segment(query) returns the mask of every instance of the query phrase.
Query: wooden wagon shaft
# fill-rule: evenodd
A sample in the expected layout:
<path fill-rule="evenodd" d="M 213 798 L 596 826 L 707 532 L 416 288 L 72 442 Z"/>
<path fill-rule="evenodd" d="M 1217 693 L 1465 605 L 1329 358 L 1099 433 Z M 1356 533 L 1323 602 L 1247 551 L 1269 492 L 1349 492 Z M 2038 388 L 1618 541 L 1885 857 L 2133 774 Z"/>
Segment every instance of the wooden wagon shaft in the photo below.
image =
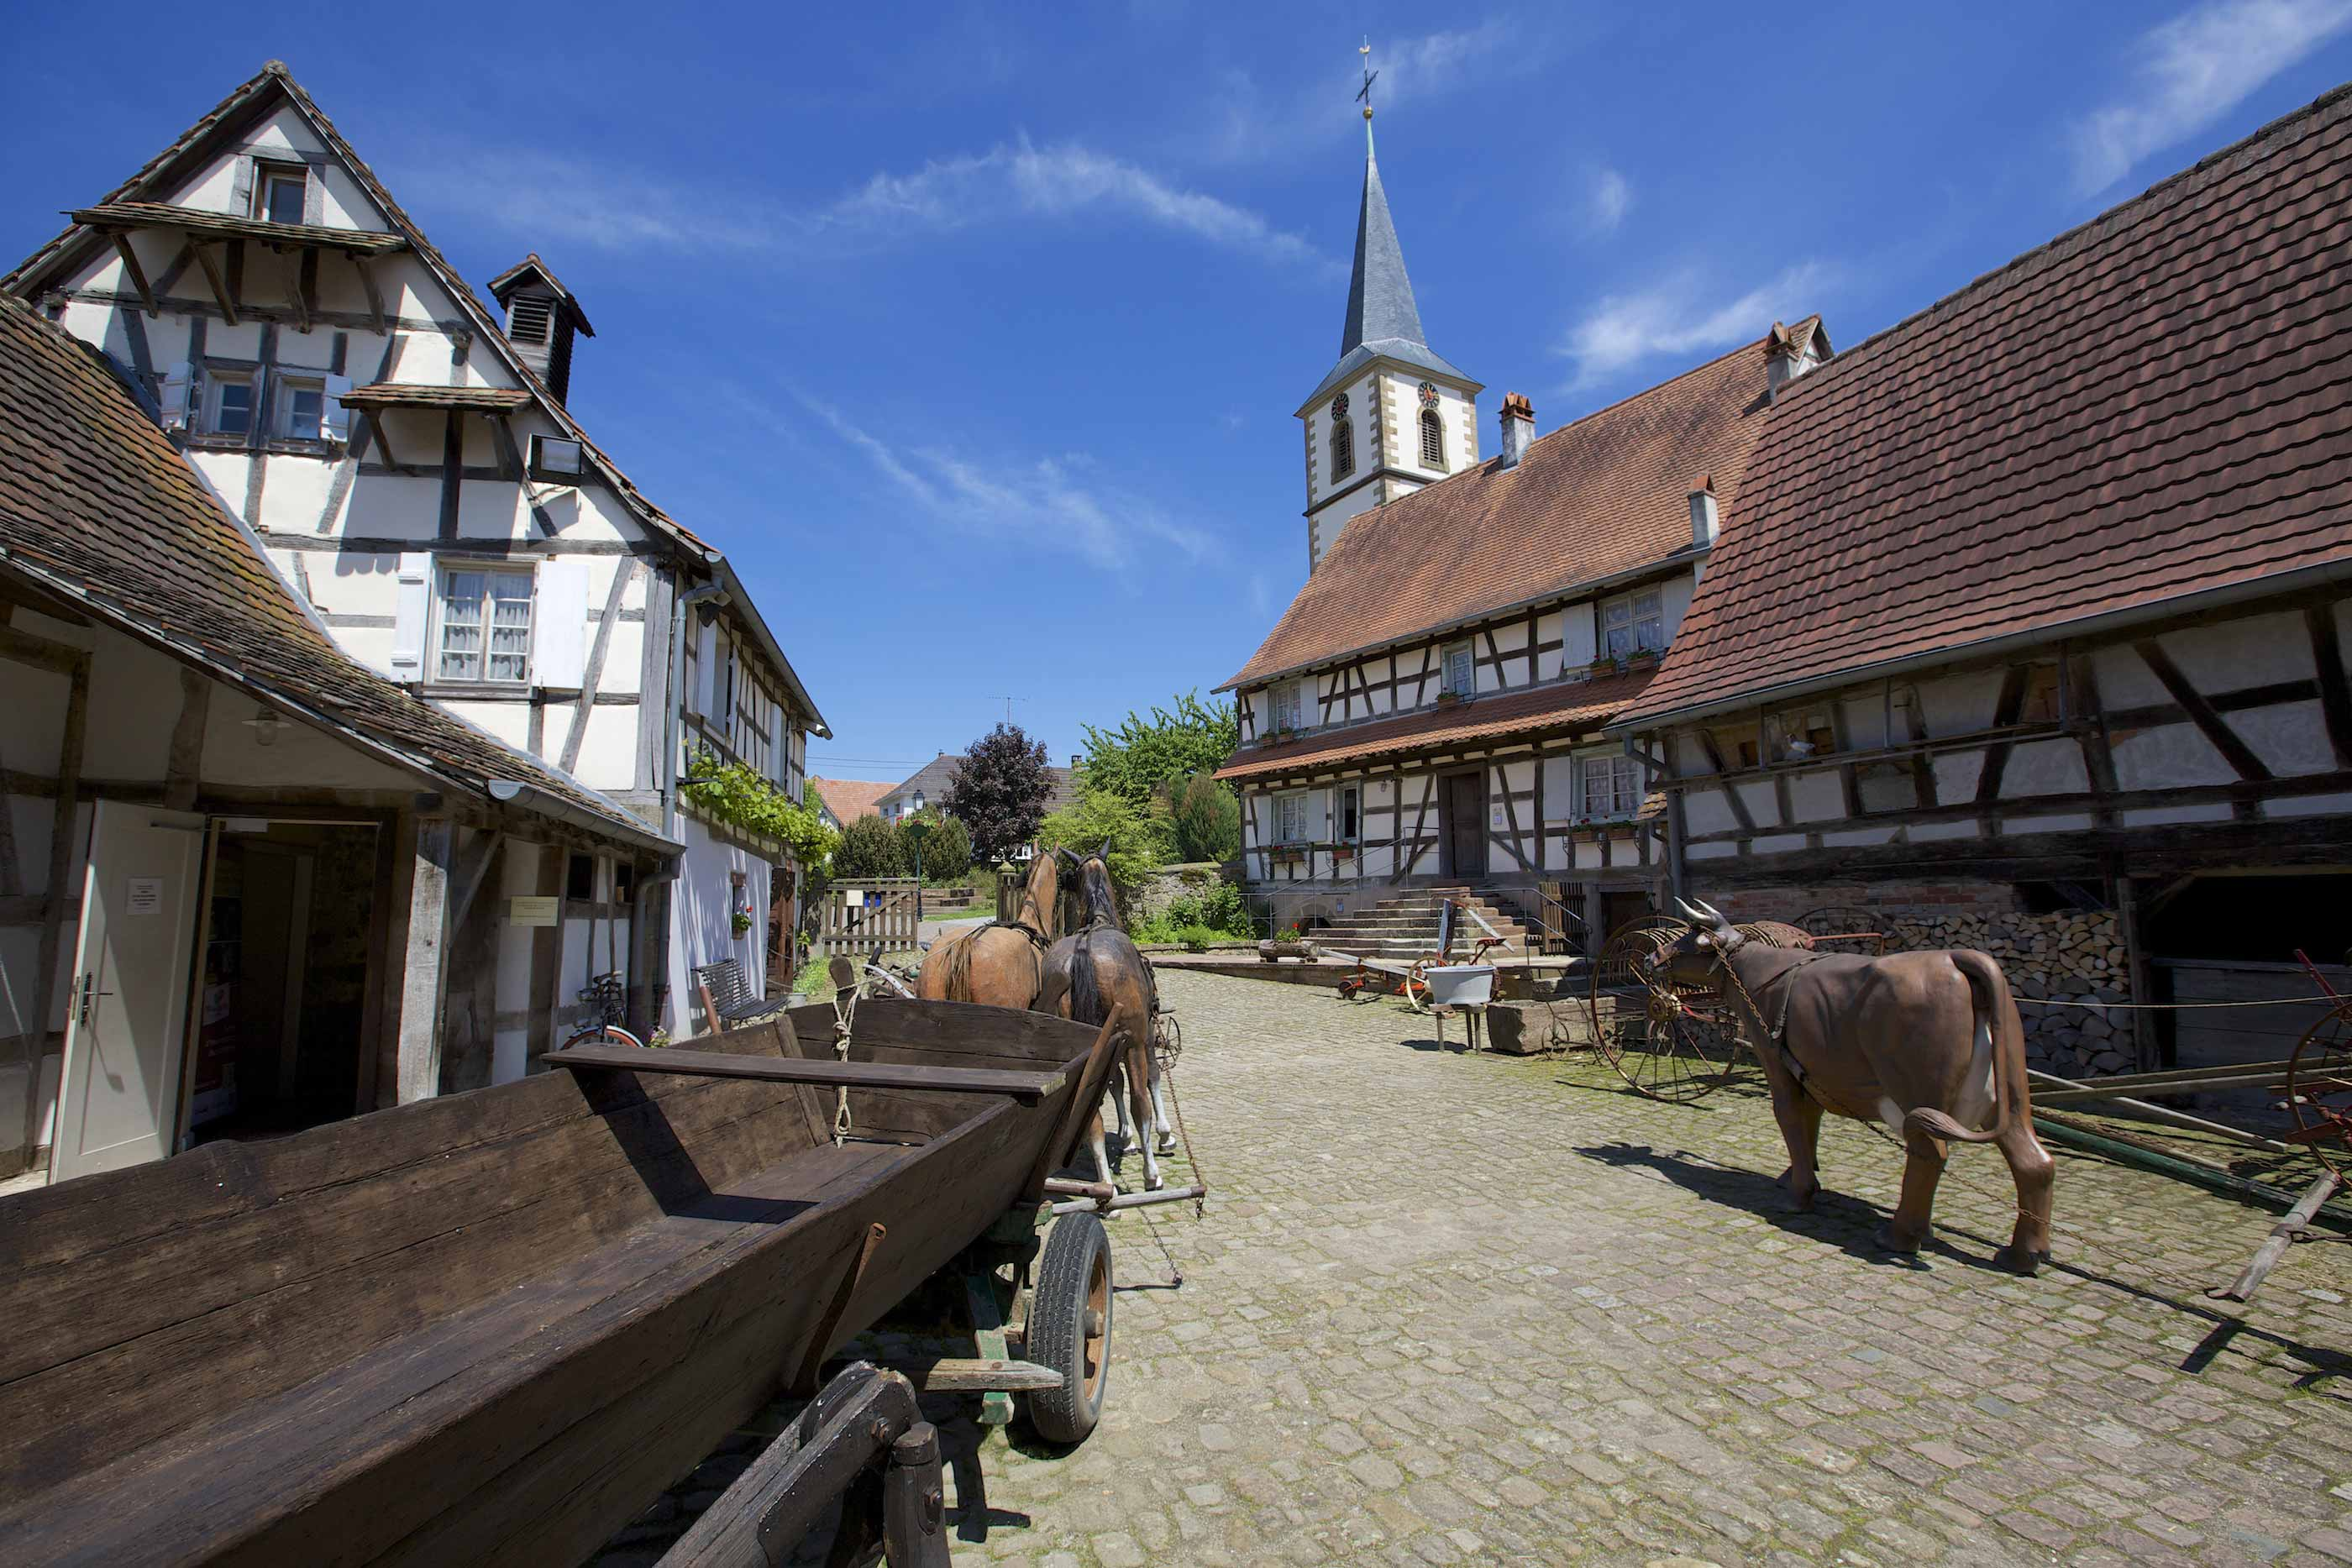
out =
<path fill-rule="evenodd" d="M 1065 1380 L 1062 1373 L 1037 1364 L 1012 1357 L 894 1356 L 880 1364 L 906 1377 L 921 1393 L 1003 1393 L 1026 1392 L 1061 1387 Z"/>
<path fill-rule="evenodd" d="M 1052 1210 L 1056 1215 L 1081 1212 L 1105 1212 L 1177 1202 L 1190 1201 L 1208 1196 L 1205 1186 L 1190 1186 L 1182 1187 L 1171 1187 L 1139 1193 L 1120 1193 L 1110 1198 L 1081 1197 L 1055 1204 Z"/>
<path fill-rule="evenodd" d="M 2237 1280 L 2230 1286 L 2207 1292 L 2210 1298 L 2242 1303 L 2249 1300 L 2284 1255 L 2294 1240 L 2341 1184 L 2342 1176 L 2334 1171 L 2326 1171 L 2317 1177 L 2272 1231 Z"/>
<path fill-rule="evenodd" d="M 928 1490 L 929 1506 L 906 1517 L 887 1500 L 884 1529 L 889 1563 L 921 1568 L 950 1562 L 940 1504 L 941 1482 L 936 1436 L 922 1419 L 912 1386 L 901 1376 L 860 1362 L 830 1381 L 793 1427 L 777 1437 L 660 1561 L 663 1568 L 765 1568 L 786 1558 L 824 1508 L 852 1486 L 877 1458 L 888 1454 L 893 1471 L 912 1470 L 916 1503 Z M 841 1529 L 846 1533 L 871 1531 L 876 1522 L 845 1507 Z"/>
<path fill-rule="evenodd" d="M 2224 1067 L 2119 1075 L 2089 1081 L 2071 1080 L 2036 1071 L 2033 1097 L 2037 1103 L 2057 1104 L 2154 1092 L 2184 1092 L 2200 1090 L 2281 1083 L 2290 1064 L 2282 1061 Z M 2041 1085 L 2046 1082 L 2059 1087 L 2045 1091 Z"/>
<path fill-rule="evenodd" d="M 659 1051 L 623 1046 L 581 1045 L 547 1053 L 547 1063 L 579 1070 L 609 1070 L 753 1080 L 818 1086 L 988 1093 L 1010 1096 L 1019 1103 L 1034 1105 L 1064 1086 L 1064 1073 L 1033 1072 L 879 1062 L 744 1056 L 673 1048 Z"/>
<path fill-rule="evenodd" d="M 2112 1086 L 2121 1080 L 2106 1081 L 2079 1089 L 2062 1088 L 2053 1092 L 2042 1088 L 2044 1082 L 2069 1086 L 2076 1082 L 2028 1069 L 2033 1084 L 2032 1098 L 2037 1106 L 2053 1106 L 2098 1101 L 2119 1104 L 2152 1120 L 2223 1136 L 2271 1153 L 2292 1153 L 2286 1145 L 2241 1129 L 2122 1094 Z M 2236 1082 L 2232 1079 L 2221 1081 L 2225 1087 Z"/>

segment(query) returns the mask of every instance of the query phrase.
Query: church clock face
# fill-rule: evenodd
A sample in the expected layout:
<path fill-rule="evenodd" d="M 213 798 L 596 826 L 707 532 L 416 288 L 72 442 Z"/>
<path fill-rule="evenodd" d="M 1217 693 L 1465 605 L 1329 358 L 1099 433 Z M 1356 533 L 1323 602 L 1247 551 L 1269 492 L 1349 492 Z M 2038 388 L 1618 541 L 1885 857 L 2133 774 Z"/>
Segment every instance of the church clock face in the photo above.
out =
<path fill-rule="evenodd" d="M 1347 394 L 1343 392 L 1334 397 L 1330 405 L 1331 416 L 1336 419 L 1347 417 L 1349 408 L 1349 400 Z"/>
<path fill-rule="evenodd" d="M 1424 409 L 1434 409 L 1439 402 L 1437 390 L 1432 382 L 1425 381 L 1419 385 L 1418 392 L 1420 405 Z"/>

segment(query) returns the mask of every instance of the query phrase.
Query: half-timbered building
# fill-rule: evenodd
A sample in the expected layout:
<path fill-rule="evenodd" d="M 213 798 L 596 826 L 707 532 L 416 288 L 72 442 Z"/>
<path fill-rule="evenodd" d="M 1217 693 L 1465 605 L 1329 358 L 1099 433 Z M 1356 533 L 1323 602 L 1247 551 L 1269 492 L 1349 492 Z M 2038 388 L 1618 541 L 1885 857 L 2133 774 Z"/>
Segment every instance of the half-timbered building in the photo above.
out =
<path fill-rule="evenodd" d="M 1660 672 L 1613 722 L 1658 768 L 1676 884 L 1747 916 L 1852 904 L 1866 923 L 1991 932 L 2013 946 L 2018 989 L 2077 1009 L 2033 1009 L 2030 1027 L 2093 1031 L 2066 1068 L 2281 1055 L 2307 1018 L 2289 1009 L 2103 1015 L 2098 1004 L 2309 996 L 2294 951 L 2334 964 L 2352 940 L 2352 276 L 2343 262 L 2352 237 L 2352 89 L 2340 89 L 1833 359 L 1782 393 L 1769 412 L 1700 591 Z M 2062 967 L 2058 945 L 2090 940 Z"/>
<path fill-rule="evenodd" d="M 1241 791 L 1246 879 L 1283 922 L 1343 915 L 1391 889 L 1454 883 L 1494 891 L 1547 926 L 1566 931 L 1649 896 L 1664 873 L 1664 828 L 1643 767 L 1600 731 L 1638 700 L 1674 637 L 1715 542 L 1720 509 L 1738 489 L 1774 390 L 1828 358 L 1831 347 L 1817 317 L 1784 328 L 1538 439 L 1528 399 L 1505 396 L 1496 455 L 1475 459 L 1477 385 L 1428 350 L 1378 172 L 1369 154 L 1341 360 L 1306 406 L 1310 576 L 1255 654 L 1224 685 L 1236 699 L 1241 745 L 1220 774 Z M 1381 486 L 1335 488 L 1340 466 Z M 1540 894 L 1549 883 L 1566 907 L 1546 913 Z"/>
<path fill-rule="evenodd" d="M 559 902 L 567 1005 L 597 972 L 623 973 L 635 1024 L 690 1030 L 691 967 L 733 956 L 758 985 L 768 929 L 791 930 L 793 868 L 780 845 L 745 839 L 681 799 L 682 768 L 703 750 L 750 766 L 798 800 L 809 733 L 826 734 L 823 718 L 726 558 L 640 493 L 566 407 L 593 328 L 582 303 L 537 254 L 499 274 L 489 287 L 503 319 L 476 295 L 281 64 L 272 62 L 1 281 L 0 285 L 107 355 L 211 488 L 241 517 L 316 618 L 353 658 L 455 716 L 632 810 L 685 853 L 670 866 L 609 853 L 537 860 L 535 893 Z M 482 1026 L 498 1064 L 520 1063 L 525 1020 L 503 1005 Z M 497 944 L 498 963 L 522 964 L 530 932 L 507 931 Z M 519 864 L 524 845 L 509 838 L 500 852 Z"/>

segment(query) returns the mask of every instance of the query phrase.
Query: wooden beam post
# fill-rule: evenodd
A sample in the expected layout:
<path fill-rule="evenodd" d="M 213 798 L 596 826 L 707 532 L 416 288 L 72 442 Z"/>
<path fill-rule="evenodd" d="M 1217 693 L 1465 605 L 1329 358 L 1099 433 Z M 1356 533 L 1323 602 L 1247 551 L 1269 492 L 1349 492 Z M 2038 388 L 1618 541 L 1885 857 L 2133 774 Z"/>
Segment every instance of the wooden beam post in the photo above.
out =
<path fill-rule="evenodd" d="M 400 987 L 400 1009 L 396 1040 L 397 1100 L 404 1104 L 438 1093 L 448 971 L 450 870 L 457 826 L 447 816 L 418 818 L 407 908 L 405 959 Z"/>
<path fill-rule="evenodd" d="M 37 945 L 29 1030 L 21 1037 L 21 1052 L 27 1069 L 21 1147 L 28 1163 L 37 1142 L 39 1118 L 39 1084 L 54 993 L 65 913 L 69 902 L 79 903 L 77 892 L 67 885 L 72 864 L 87 720 L 89 663 L 88 654 L 79 652 L 68 672 L 69 687 L 68 706 L 60 742 L 42 918 Z M 24 638 L 25 643 L 40 643 L 45 640 Z"/>
<path fill-rule="evenodd" d="M 233 326 L 239 324 L 239 319 L 227 284 L 210 247 L 192 241 L 197 261 L 205 274 L 218 308 L 222 312 L 226 324 Z"/>
<path fill-rule="evenodd" d="M 140 297 L 148 316 L 152 319 L 160 318 L 160 303 L 137 258 L 129 235 L 122 230 L 111 231 L 110 236 L 129 277 Z"/>
<path fill-rule="evenodd" d="M 193 810 L 201 787 L 201 758 L 207 720 L 212 681 L 198 669 L 184 666 L 181 671 L 182 707 L 170 740 L 163 800 L 166 809 L 183 811 Z"/>
<path fill-rule="evenodd" d="M 351 255 L 367 298 L 374 333 L 383 334 L 388 330 L 387 316 L 381 287 L 373 271 L 369 258 L 357 254 Z"/>

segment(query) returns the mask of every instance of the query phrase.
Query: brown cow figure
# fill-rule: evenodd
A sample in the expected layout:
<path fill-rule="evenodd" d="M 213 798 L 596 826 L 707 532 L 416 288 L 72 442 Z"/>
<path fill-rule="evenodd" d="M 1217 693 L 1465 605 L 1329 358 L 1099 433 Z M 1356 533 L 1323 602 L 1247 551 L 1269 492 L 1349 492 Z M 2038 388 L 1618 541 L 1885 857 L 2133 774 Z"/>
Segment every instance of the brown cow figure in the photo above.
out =
<path fill-rule="evenodd" d="M 1710 905 L 1683 904 L 1692 927 L 1648 963 L 1652 974 L 1681 983 L 1718 986 L 1763 1070 L 1792 1164 L 1780 1179 L 1799 1209 L 1809 1207 L 1819 1190 L 1817 1145 L 1823 1108 L 1857 1120 L 1880 1120 L 1905 1143 L 1907 1156 L 1898 1206 L 1874 1239 L 1893 1251 L 1914 1253 L 1929 1233 L 1933 1201 L 1951 1143 L 1994 1143 L 2011 1168 L 2018 1196 L 2015 1229 L 1999 1261 L 2030 1276 L 2049 1255 L 2053 1161 L 2033 1133 L 2021 1024 L 2003 973 L 1990 956 L 1968 949 L 1921 951 L 1872 957 L 1772 947 L 1747 937 Z"/>

